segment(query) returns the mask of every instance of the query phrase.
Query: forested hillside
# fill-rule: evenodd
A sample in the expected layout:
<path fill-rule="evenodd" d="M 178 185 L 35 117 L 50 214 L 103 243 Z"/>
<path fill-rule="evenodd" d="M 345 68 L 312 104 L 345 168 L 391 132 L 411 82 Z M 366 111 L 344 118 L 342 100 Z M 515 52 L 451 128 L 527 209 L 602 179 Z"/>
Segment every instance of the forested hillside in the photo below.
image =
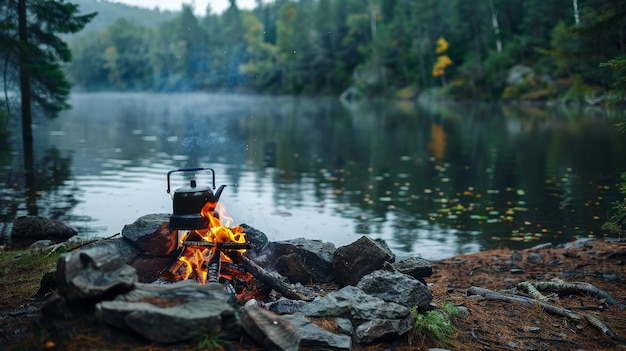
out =
<path fill-rule="evenodd" d="M 129 21 L 142 26 L 151 27 L 155 27 L 177 16 L 177 13 L 169 11 L 159 11 L 142 8 L 104 0 L 81 0 L 79 1 L 70 1 L 79 5 L 81 13 L 87 14 L 97 12 L 98 14 L 85 28 L 82 33 L 85 34 L 94 35 L 113 24 L 117 20 L 122 17 L 126 17 Z"/>
<path fill-rule="evenodd" d="M 155 91 L 230 90 L 288 94 L 340 94 L 347 91 L 363 96 L 390 96 L 411 98 L 425 91 L 456 98 L 479 99 L 514 99 L 600 102 L 605 101 L 622 101 L 621 92 L 626 85 L 626 2 L 610 0 L 419 0 L 277 0 L 248 11 L 238 9 L 234 0 L 222 15 L 209 13 L 202 17 L 195 16 L 192 8 L 186 7 L 172 19 L 152 27 L 124 17 L 97 33 L 86 33 L 70 42 L 75 58 L 67 70 L 71 78 L 82 89 L 149 90 Z"/>

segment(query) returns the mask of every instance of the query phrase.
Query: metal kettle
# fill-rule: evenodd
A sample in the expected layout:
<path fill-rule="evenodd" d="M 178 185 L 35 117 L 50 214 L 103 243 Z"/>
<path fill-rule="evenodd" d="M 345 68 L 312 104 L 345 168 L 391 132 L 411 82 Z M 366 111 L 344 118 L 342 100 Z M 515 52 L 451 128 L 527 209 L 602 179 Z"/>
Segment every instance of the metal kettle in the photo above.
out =
<path fill-rule="evenodd" d="M 215 180 L 215 171 L 211 168 L 185 168 L 169 171 L 167 174 L 167 193 L 170 193 L 170 174 L 177 172 L 195 172 L 209 170 L 212 174 L 212 187 L 206 186 L 198 186 L 195 179 L 190 179 L 190 185 L 176 189 L 173 195 L 173 213 L 170 217 L 169 225 L 170 229 L 188 230 L 199 229 L 205 229 L 209 227 L 209 221 L 207 217 L 202 216 L 202 209 L 207 203 L 216 204 L 223 190 L 226 185 L 221 185 L 216 191 Z"/>

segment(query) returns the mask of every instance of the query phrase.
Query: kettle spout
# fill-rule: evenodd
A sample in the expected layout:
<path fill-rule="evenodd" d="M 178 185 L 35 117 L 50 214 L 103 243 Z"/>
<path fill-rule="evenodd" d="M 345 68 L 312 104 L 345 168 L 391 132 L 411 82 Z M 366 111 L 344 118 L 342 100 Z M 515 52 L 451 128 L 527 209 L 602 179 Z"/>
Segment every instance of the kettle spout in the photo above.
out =
<path fill-rule="evenodd" d="M 213 201 L 211 202 L 217 203 L 219 201 L 219 197 L 220 197 L 223 190 L 226 186 L 227 185 L 221 185 L 216 191 L 213 196 Z"/>

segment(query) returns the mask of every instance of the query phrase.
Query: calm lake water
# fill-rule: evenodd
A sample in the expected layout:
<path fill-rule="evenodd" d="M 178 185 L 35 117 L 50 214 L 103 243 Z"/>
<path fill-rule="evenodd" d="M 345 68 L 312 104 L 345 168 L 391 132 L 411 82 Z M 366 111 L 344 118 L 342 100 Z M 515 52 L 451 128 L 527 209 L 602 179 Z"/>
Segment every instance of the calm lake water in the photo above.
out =
<path fill-rule="evenodd" d="M 72 108 L 53 121 L 37 120 L 35 127 L 35 160 L 38 215 L 69 222 L 86 237 L 106 237 L 118 232 L 144 214 L 172 212 L 172 199 L 166 192 L 168 170 L 189 167 L 210 167 L 216 170 L 216 185 L 227 185 L 219 199 L 236 223 L 246 223 L 264 232 L 272 241 L 302 237 L 332 242 L 337 246 L 346 245 L 365 235 L 386 240 L 398 257 L 417 256 L 433 260 L 494 247 L 524 248 L 547 242 L 557 244 L 583 237 L 606 236 L 601 227 L 611 213 L 612 202 L 619 200 L 619 174 L 626 169 L 626 135 L 617 133 L 614 124 L 625 119 L 624 112 L 601 109 L 575 109 L 471 104 L 386 102 L 345 105 L 333 97 L 320 99 L 188 93 L 182 94 L 124 93 L 75 93 L 71 99 Z M 13 219 L 26 213 L 22 154 L 18 121 L 13 121 L 15 134 L 9 141 L 9 148 L 0 150 L 0 178 L 1 232 L 8 233 Z M 175 173 L 171 180 L 173 190 L 189 184 L 185 174 Z M 198 184 L 210 185 L 210 172 L 197 173 Z"/>

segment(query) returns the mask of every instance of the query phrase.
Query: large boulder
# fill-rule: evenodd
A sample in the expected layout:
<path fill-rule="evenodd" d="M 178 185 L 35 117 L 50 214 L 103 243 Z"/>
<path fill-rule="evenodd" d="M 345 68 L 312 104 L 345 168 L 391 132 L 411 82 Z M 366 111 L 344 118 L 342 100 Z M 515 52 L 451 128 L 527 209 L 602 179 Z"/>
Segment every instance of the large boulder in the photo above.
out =
<path fill-rule="evenodd" d="M 103 301 L 96 304 L 96 314 L 99 320 L 115 327 L 136 332 L 149 340 L 162 343 L 173 343 L 187 341 L 194 337 L 200 328 L 212 328 L 218 332 L 239 334 L 241 327 L 239 315 L 240 309 L 232 295 L 227 293 L 219 283 L 209 283 L 205 285 L 201 285 L 193 281 L 186 280 L 170 284 L 147 284 L 137 283 L 134 289 L 109 301 Z"/>
<path fill-rule="evenodd" d="M 368 294 L 377 297 L 389 302 L 394 302 L 409 307 L 418 307 L 421 311 L 428 308 L 433 298 L 432 294 L 426 285 L 411 276 L 397 272 L 391 272 L 383 270 L 377 270 L 363 277 L 356 286 Z"/>
<path fill-rule="evenodd" d="M 400 319 L 406 317 L 410 312 L 410 308 L 393 302 L 387 302 L 377 297 L 367 294 L 362 290 L 353 286 L 347 286 L 339 290 L 331 292 L 325 296 L 315 300 L 300 309 L 300 312 L 307 316 L 320 317 L 338 317 L 347 318 L 353 320 L 394 319 Z"/>
<path fill-rule="evenodd" d="M 299 282 L 305 284 L 313 282 L 329 282 L 333 280 L 333 267 L 332 262 L 335 249 L 334 244 L 317 240 L 311 240 L 303 238 L 298 238 L 276 242 L 270 242 L 267 247 L 268 257 L 268 263 L 274 267 L 278 273 L 286 277 L 292 282 Z"/>
<path fill-rule="evenodd" d="M 339 247 L 334 253 L 333 260 L 333 272 L 335 277 L 335 281 L 342 286 L 351 285 L 355 285 L 360 281 L 362 277 L 376 270 L 382 269 L 386 261 L 387 262 L 393 263 L 396 257 L 383 240 L 375 240 L 364 236 L 353 243 L 346 246 Z"/>
<path fill-rule="evenodd" d="M 399 272 L 406 274 L 415 278 L 425 283 L 424 278 L 429 277 L 433 274 L 432 265 L 430 261 L 421 258 L 415 257 L 409 257 L 394 263 L 392 267 Z"/>
<path fill-rule="evenodd" d="M 136 270 L 124 262 L 117 247 L 113 245 L 104 245 L 81 250 L 69 252 L 62 255 L 57 262 L 56 283 L 59 292 L 67 301 L 96 300 L 118 293 L 132 289 L 137 281 Z"/>
<path fill-rule="evenodd" d="M 141 217 L 131 224 L 125 225 L 122 230 L 122 236 L 128 239 L 134 245 L 140 249 L 142 253 L 155 256 L 161 256 L 168 255 L 177 249 L 177 231 L 170 230 L 169 225 L 169 214 L 149 214 Z"/>
<path fill-rule="evenodd" d="M 23 216 L 16 219 L 13 224 L 11 234 L 12 239 L 23 240 L 32 240 L 34 241 L 43 239 L 58 240 L 65 240 L 79 234 L 76 229 L 61 222 L 36 216 Z"/>

